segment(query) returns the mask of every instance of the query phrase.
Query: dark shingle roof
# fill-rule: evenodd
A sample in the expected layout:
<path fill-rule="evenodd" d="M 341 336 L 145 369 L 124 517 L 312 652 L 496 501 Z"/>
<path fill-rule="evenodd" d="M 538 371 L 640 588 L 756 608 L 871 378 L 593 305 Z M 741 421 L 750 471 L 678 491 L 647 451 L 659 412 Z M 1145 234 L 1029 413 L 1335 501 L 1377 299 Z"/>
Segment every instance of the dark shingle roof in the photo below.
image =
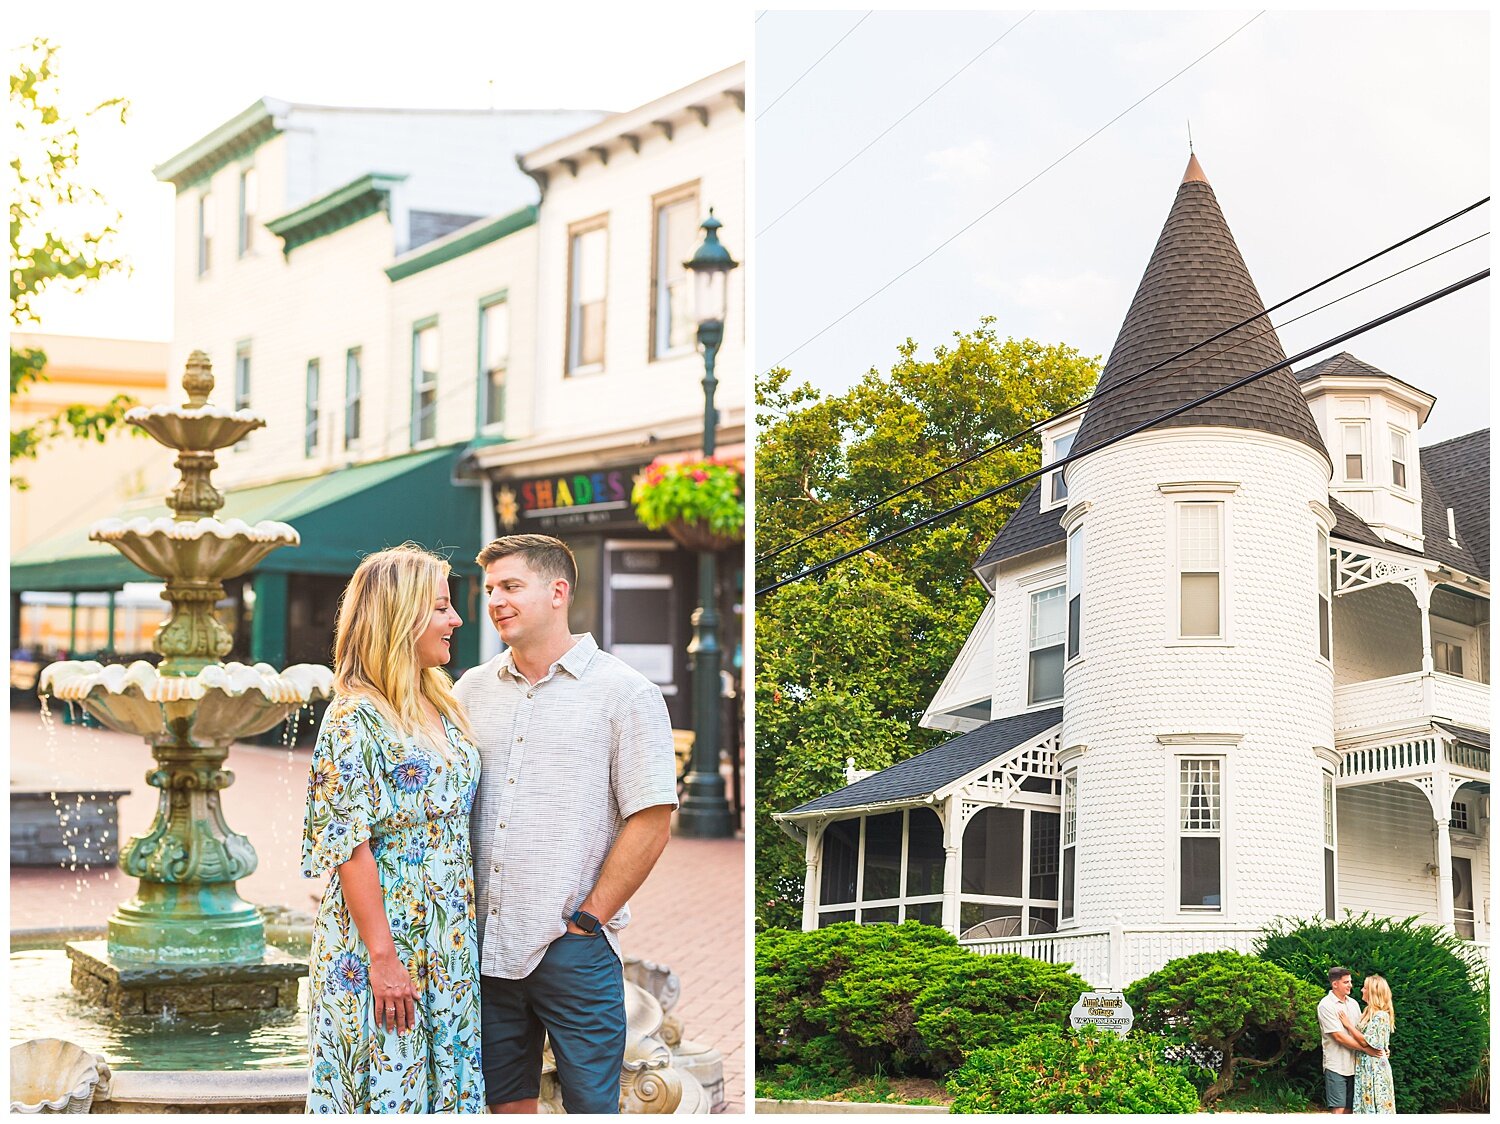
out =
<path fill-rule="evenodd" d="M 1129 378 L 1263 309 L 1263 304 L 1212 191 L 1194 160 L 1178 192 L 1110 355 L 1073 447 L 1084 451 L 1236 379 L 1286 359 L 1278 337 L 1265 316 L 1120 390 L 1106 394 Z M 1163 423 L 1164 427 L 1211 425 L 1250 429 L 1289 437 L 1327 455 L 1314 420 L 1289 370 L 1282 369 Z"/>
<path fill-rule="evenodd" d="M 1427 556 L 1470 574 L 1488 579 L 1489 570 L 1489 429 L 1483 429 L 1420 450 L 1424 547 Z M 1460 545 L 1456 548 L 1449 542 L 1446 511 L 1451 506 Z"/>
<path fill-rule="evenodd" d="M 1036 739 L 1061 721 L 1062 709 L 1058 707 L 1024 713 L 996 720 L 836 791 L 819 797 L 792 810 L 792 814 L 834 810 L 920 797 L 930 794 L 1008 751 Z"/>
<path fill-rule="evenodd" d="M 1041 486 L 1036 484 L 1018 506 L 974 567 L 979 568 L 1051 544 L 1064 542 L 1066 537 L 1059 522 L 1067 509 L 1061 505 L 1044 513 L 1040 510 Z"/>
<path fill-rule="evenodd" d="M 480 216 L 452 213 L 414 210 L 409 213 L 410 230 L 407 249 L 414 249 L 435 241 L 457 230 L 474 223 Z"/>
<path fill-rule="evenodd" d="M 1336 537 L 1363 545 L 1416 553 L 1396 544 L 1386 542 L 1357 514 L 1331 495 L 1328 501 L 1336 519 L 1332 534 Z"/>

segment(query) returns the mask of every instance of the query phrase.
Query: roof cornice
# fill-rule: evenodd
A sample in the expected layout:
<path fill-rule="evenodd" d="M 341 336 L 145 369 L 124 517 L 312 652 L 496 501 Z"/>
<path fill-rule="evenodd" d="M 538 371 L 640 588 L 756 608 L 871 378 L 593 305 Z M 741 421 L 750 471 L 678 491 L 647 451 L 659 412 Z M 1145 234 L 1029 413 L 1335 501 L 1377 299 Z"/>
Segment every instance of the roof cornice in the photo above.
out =
<path fill-rule="evenodd" d="M 245 110 L 153 169 L 154 176 L 159 180 L 173 183 L 179 193 L 204 180 L 229 163 L 245 156 L 282 131 L 284 119 L 291 105 L 273 98 L 261 98 Z"/>
<path fill-rule="evenodd" d="M 284 255 L 289 256 L 293 249 L 343 228 L 381 211 L 389 212 L 389 203 L 392 190 L 407 178 L 405 174 L 368 173 L 351 182 L 322 195 L 294 210 L 264 223 L 269 231 L 282 239 Z"/>
<path fill-rule="evenodd" d="M 1417 412 L 1419 425 L 1425 424 L 1436 401 L 1435 397 L 1394 376 L 1357 373 L 1330 372 L 1316 375 L 1298 383 L 1306 398 L 1333 391 L 1344 393 L 1377 391 L 1389 394 L 1411 406 Z"/>

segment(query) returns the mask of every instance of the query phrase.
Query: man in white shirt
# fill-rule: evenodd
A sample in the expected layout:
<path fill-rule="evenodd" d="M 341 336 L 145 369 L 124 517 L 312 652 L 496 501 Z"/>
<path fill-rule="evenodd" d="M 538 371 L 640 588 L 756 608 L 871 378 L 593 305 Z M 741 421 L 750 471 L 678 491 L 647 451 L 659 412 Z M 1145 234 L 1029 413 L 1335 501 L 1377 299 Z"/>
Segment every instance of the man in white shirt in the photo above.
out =
<path fill-rule="evenodd" d="M 1328 970 L 1329 991 L 1318 1004 L 1317 1011 L 1322 1048 L 1322 1062 L 1325 1080 L 1325 1103 L 1334 1114 L 1349 1113 L 1352 1109 L 1355 1066 L 1358 1052 L 1380 1056 L 1380 1051 L 1374 1050 L 1355 1027 L 1361 1015 L 1359 1003 L 1351 998 L 1352 978 L 1348 968 L 1334 967 Z M 1347 1027 L 1340 1016 L 1341 1012 L 1349 1018 Z"/>
<path fill-rule="evenodd" d="M 481 778 L 470 819 L 480 951 L 481 1012 L 486 1100 L 492 1112 L 537 1112 L 544 1032 L 550 1038 L 565 1109 L 571 1113 L 617 1113 L 626 1030 L 622 968 L 616 932 L 629 922 L 628 899 L 645 879 L 666 845 L 677 794 L 671 725 L 659 687 L 596 645 L 591 636 L 570 634 L 567 611 L 577 579 L 576 561 L 564 543 L 548 536 L 519 535 L 494 540 L 480 552 L 490 617 L 508 648 L 462 677 L 455 690 L 468 715 L 482 756 Z"/>

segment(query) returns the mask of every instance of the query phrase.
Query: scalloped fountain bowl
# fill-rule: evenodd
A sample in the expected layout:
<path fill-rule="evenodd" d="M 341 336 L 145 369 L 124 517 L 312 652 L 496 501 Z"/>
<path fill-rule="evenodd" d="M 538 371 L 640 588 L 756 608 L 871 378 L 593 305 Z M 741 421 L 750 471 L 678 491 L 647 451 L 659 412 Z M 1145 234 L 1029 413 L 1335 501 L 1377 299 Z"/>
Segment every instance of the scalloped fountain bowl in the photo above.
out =
<path fill-rule="evenodd" d="M 142 516 L 127 520 L 107 518 L 91 526 L 89 539 L 110 545 L 143 570 L 158 576 L 196 581 L 219 581 L 246 573 L 278 547 L 300 545 L 300 534 L 287 523 L 266 520 L 252 525 L 238 519 L 222 520 L 208 516 L 193 520 L 180 520 L 167 516 L 149 519 Z"/>
<path fill-rule="evenodd" d="M 149 407 L 137 407 L 127 412 L 124 420 L 143 429 L 163 445 L 181 450 L 212 451 L 231 446 L 256 429 L 265 426 L 265 420 L 248 410 L 229 411 L 210 405 L 200 407 L 158 405 Z"/>

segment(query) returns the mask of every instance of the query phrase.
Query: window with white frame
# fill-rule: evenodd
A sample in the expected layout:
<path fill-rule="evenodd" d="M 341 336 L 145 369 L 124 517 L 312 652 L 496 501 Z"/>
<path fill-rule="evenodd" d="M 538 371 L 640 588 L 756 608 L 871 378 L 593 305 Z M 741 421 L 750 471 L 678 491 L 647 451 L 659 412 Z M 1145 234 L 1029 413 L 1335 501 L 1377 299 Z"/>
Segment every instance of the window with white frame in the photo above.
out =
<path fill-rule="evenodd" d="M 842 921 L 855 921 L 864 924 L 913 920 L 932 925 L 941 925 L 945 856 L 942 821 L 931 808 L 918 808 L 840 820 L 829 824 L 822 835 L 818 903 L 819 927 Z"/>
<path fill-rule="evenodd" d="M 436 412 L 439 352 L 438 324 L 435 319 L 420 321 L 412 328 L 412 390 L 411 441 L 413 445 L 434 440 L 436 436 Z"/>
<path fill-rule="evenodd" d="M 234 373 L 234 411 L 251 409 L 251 341 L 241 341 L 236 347 Z M 231 447 L 237 452 L 248 448 L 250 439 L 248 436 Z"/>
<path fill-rule="evenodd" d="M 1334 921 L 1336 912 L 1336 848 L 1335 825 L 1335 788 L 1332 774 L 1324 770 L 1322 777 L 1323 831 L 1323 852 L 1325 895 L 1325 917 Z"/>
<path fill-rule="evenodd" d="M 1065 467 L 1049 472 L 1046 482 L 1045 500 L 1050 504 L 1060 503 L 1068 497 L 1068 491 L 1065 476 Z M 1051 439 L 1051 462 L 1062 460 L 1070 454 L 1076 435 L 1076 430 Z"/>
<path fill-rule="evenodd" d="M 319 430 L 320 370 L 320 359 L 309 359 L 306 368 L 304 441 L 304 455 L 311 457 L 316 451 L 318 446 Z"/>
<path fill-rule="evenodd" d="M 569 259 L 569 304 L 566 370 L 569 374 L 598 369 L 604 362 L 607 280 L 607 219 L 599 218 L 573 227 L 570 232 Z"/>
<path fill-rule="evenodd" d="M 976 812 L 965 827 L 961 846 L 960 933 L 986 923 L 989 936 L 1052 932 L 1057 927 L 1060 889 L 1060 812 L 1024 807 L 985 807 Z"/>
<path fill-rule="evenodd" d="M 1032 593 L 1029 600 L 1028 651 L 1028 705 L 1058 700 L 1063 694 L 1064 643 L 1066 628 L 1066 586 L 1059 585 Z"/>
<path fill-rule="evenodd" d="M 254 229 L 258 207 L 258 179 L 255 167 L 248 167 L 241 170 L 239 177 L 238 223 L 238 253 L 242 258 L 253 249 Z"/>
<path fill-rule="evenodd" d="M 651 355 L 652 359 L 692 349 L 696 325 L 692 306 L 693 292 L 691 277 L 684 264 L 692 255 L 698 226 L 699 204 L 696 184 L 657 197 L 653 200 L 654 218 L 654 249 L 652 271 L 652 336 Z"/>
<path fill-rule="evenodd" d="M 1366 479 L 1365 470 L 1366 451 L 1365 446 L 1366 428 L 1364 422 L 1343 422 L 1341 428 L 1343 443 L 1344 467 L 1344 477 L 1346 482 L 1361 482 Z"/>
<path fill-rule="evenodd" d="M 1081 650 L 1081 599 L 1084 570 L 1083 554 L 1084 544 L 1084 533 L 1082 528 L 1077 528 L 1068 535 L 1067 556 L 1067 638 L 1066 658 L 1071 660 L 1077 657 Z"/>
<path fill-rule="evenodd" d="M 1223 637 L 1223 520 L 1224 506 L 1222 502 L 1189 501 L 1177 504 L 1177 529 L 1179 625 L 1178 635 L 1184 639 L 1219 638 Z"/>
<path fill-rule="evenodd" d="M 1180 758 L 1178 764 L 1178 795 L 1180 906 L 1183 911 L 1223 911 L 1223 771 L 1221 758 Z"/>
<path fill-rule="evenodd" d="M 510 350 L 510 317 L 508 300 L 500 298 L 482 305 L 480 320 L 480 351 L 482 367 L 480 385 L 483 400 L 481 411 L 482 425 L 492 426 L 504 423 L 506 387 Z"/>
<path fill-rule="evenodd" d="M 197 274 L 201 276 L 209 272 L 212 257 L 213 225 L 212 193 L 205 190 L 197 198 Z"/>
<path fill-rule="evenodd" d="M 1453 799 L 1450 804 L 1450 814 L 1449 827 L 1453 830 L 1469 832 L 1474 831 L 1470 818 L 1468 803 L 1459 799 Z"/>
<path fill-rule="evenodd" d="M 1317 553 L 1315 561 L 1318 585 L 1318 604 L 1319 652 L 1322 658 L 1331 660 L 1331 569 L 1330 546 L 1327 533 L 1319 528 L 1317 536 Z"/>
<path fill-rule="evenodd" d="M 344 449 L 351 448 L 360 439 L 362 419 L 362 347 L 352 347 L 346 353 L 346 372 L 344 398 Z"/>
<path fill-rule="evenodd" d="M 1464 675 L 1463 644 L 1447 640 L 1442 640 L 1434 638 L 1432 642 L 1433 665 L 1436 671 L 1460 677 Z"/>
<path fill-rule="evenodd" d="M 1405 489 L 1407 485 L 1407 436 L 1404 431 L 1392 428 L 1390 432 L 1392 482 L 1395 487 Z"/>
<path fill-rule="evenodd" d="M 1078 808 L 1078 773 L 1075 768 L 1064 772 L 1063 781 L 1061 839 L 1061 864 L 1060 915 L 1063 919 L 1072 919 L 1075 914 L 1076 888 L 1076 851 Z"/>

